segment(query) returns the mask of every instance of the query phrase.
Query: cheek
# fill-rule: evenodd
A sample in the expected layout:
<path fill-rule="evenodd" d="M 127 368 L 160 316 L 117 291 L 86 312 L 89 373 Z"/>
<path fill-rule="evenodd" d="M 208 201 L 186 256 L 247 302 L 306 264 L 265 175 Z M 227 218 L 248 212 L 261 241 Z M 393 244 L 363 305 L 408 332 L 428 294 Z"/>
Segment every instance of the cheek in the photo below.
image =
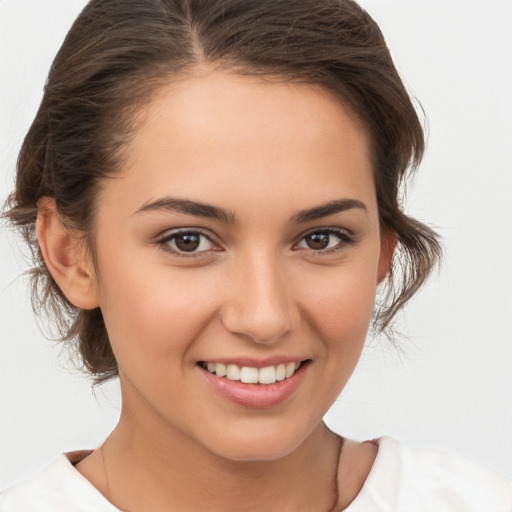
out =
<path fill-rule="evenodd" d="M 189 347 L 215 313 L 218 294 L 218 283 L 200 271 L 190 272 L 184 269 L 178 270 L 162 265 L 145 265 L 126 261 L 116 266 L 103 265 L 105 270 L 100 303 L 112 346 L 120 366 L 132 359 L 137 361 L 165 358 L 178 353 L 185 355 Z"/>
<path fill-rule="evenodd" d="M 315 327 L 330 350 L 346 352 L 352 350 L 359 352 L 362 348 L 374 308 L 375 296 L 377 287 L 372 273 L 363 269 L 359 272 L 352 267 L 346 272 L 336 272 L 332 277 L 326 276 L 323 281 L 317 281 L 315 286 L 309 287 L 310 293 L 308 299 L 310 316 L 313 320 Z"/>

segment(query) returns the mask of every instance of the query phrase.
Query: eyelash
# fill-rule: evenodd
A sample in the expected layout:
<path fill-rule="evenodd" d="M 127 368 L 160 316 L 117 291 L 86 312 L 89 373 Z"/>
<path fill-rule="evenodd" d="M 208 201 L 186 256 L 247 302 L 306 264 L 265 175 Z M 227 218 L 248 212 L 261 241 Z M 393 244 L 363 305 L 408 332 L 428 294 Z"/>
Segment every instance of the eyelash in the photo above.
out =
<path fill-rule="evenodd" d="M 325 228 L 317 228 L 303 234 L 300 239 L 299 243 L 306 239 L 309 236 L 315 234 L 332 235 L 338 238 L 339 242 L 332 248 L 321 250 L 307 249 L 313 257 L 319 257 L 339 253 L 347 249 L 347 246 L 355 245 L 356 239 L 345 230 L 331 227 Z"/>
<path fill-rule="evenodd" d="M 355 238 L 346 231 L 342 229 L 329 227 L 330 228 L 317 228 L 302 234 L 298 242 L 294 246 L 303 241 L 309 236 L 316 234 L 332 235 L 338 238 L 339 242 L 332 248 L 321 250 L 310 249 L 305 248 L 312 256 L 317 257 L 338 253 L 346 249 L 347 245 L 354 245 L 356 242 Z M 168 245 L 180 235 L 198 235 L 207 239 L 211 244 L 216 244 L 209 235 L 198 229 L 187 228 L 166 234 L 156 241 L 160 247 L 178 257 L 188 259 L 193 259 L 203 257 L 205 253 L 211 252 L 209 250 L 205 250 L 194 252 L 187 252 L 172 248 Z M 222 249 L 214 249 L 215 252 L 220 252 Z"/>
<path fill-rule="evenodd" d="M 157 244 L 167 251 L 178 257 L 186 259 L 193 259 L 203 257 L 205 253 L 210 252 L 207 250 L 187 253 L 178 249 L 174 249 L 169 246 L 169 243 L 176 239 L 180 235 L 198 235 L 208 240 L 210 243 L 215 244 L 211 237 L 199 229 L 186 228 L 166 234 L 161 238 L 157 240 Z M 218 248 L 216 251 L 220 251 Z"/>

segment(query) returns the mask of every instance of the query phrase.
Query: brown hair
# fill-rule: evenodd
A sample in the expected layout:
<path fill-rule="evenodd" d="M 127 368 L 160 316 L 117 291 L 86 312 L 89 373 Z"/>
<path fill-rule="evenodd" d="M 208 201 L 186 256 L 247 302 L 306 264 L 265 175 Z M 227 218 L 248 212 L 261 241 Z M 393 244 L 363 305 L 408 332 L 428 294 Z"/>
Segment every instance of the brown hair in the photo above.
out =
<path fill-rule="evenodd" d="M 35 233 L 38 200 L 45 195 L 55 199 L 59 213 L 72 227 L 83 232 L 93 251 L 95 197 L 99 182 L 120 169 L 124 149 L 135 127 L 136 112 L 160 85 L 203 64 L 238 73 L 273 77 L 321 85 L 350 107 L 364 124 L 372 140 L 378 205 L 382 228 L 396 232 L 398 245 L 388 276 L 387 287 L 374 319 L 375 332 L 389 330 L 391 320 L 425 281 L 442 253 L 435 234 L 429 227 L 405 215 L 401 208 L 400 199 L 405 180 L 418 165 L 424 152 L 424 137 L 421 123 L 394 65 L 380 30 L 371 17 L 352 0 L 91 0 L 75 21 L 52 65 L 40 107 L 21 148 L 18 161 L 16 187 L 9 198 L 5 215 L 20 229 L 31 247 L 34 260 L 32 271 L 34 309 L 49 314 L 59 328 L 59 338 L 74 344 L 86 368 L 98 383 L 117 375 L 117 364 L 110 346 L 101 311 L 77 309 L 66 299 L 48 271 L 40 252 Z"/>

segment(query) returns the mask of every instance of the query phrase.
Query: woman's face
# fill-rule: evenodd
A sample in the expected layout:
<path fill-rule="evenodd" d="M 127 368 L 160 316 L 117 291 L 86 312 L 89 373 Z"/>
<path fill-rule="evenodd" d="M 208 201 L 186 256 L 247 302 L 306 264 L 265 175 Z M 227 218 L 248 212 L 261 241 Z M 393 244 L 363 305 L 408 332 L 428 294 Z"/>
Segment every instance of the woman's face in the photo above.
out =
<path fill-rule="evenodd" d="M 378 284 L 384 276 L 390 259 L 389 243 L 381 238 L 368 141 L 365 132 L 344 107 L 318 87 L 277 82 L 219 72 L 205 72 L 167 85 L 144 110 L 134 137 L 129 144 L 123 171 L 113 179 L 104 181 L 98 200 L 96 243 L 100 281 L 98 299 L 118 363 L 123 395 L 123 414 L 147 432 L 167 432 L 214 453 L 236 460 L 269 460 L 286 455 L 313 432 L 352 374 L 363 346 Z"/>

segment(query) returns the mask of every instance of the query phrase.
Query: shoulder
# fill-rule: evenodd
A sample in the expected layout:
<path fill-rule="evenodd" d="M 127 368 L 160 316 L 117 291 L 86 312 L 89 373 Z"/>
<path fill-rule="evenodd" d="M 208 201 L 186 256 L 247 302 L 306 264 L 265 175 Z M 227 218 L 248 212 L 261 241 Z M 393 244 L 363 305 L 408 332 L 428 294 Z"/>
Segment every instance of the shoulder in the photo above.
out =
<path fill-rule="evenodd" d="M 443 450 L 414 448 L 388 437 L 378 439 L 378 452 L 373 466 L 360 494 L 348 508 L 346 512 L 357 512 L 365 510 L 386 510 L 414 512 L 438 511 L 447 512 L 512 512 L 512 483 L 489 470 Z"/>
<path fill-rule="evenodd" d="M 0 512 L 113 512 L 119 512 L 117 508 L 110 504 L 74 467 L 69 458 L 62 454 L 38 474 L 0 493 Z M 73 452 L 70 456 L 72 460 L 80 452 Z"/>

